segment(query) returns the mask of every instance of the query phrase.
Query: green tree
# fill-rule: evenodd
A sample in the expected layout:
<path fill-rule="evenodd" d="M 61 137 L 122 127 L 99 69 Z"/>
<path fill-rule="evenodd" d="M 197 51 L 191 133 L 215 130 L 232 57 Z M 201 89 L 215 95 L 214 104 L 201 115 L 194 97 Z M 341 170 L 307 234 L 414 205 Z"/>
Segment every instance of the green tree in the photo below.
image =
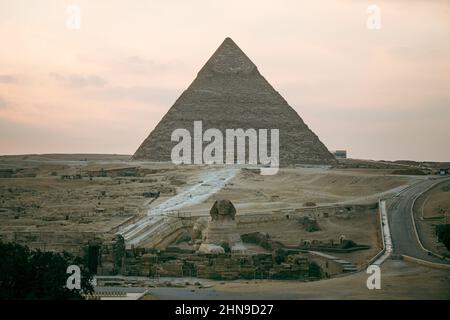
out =
<path fill-rule="evenodd" d="M 27 247 L 14 243 L 4 243 L 0 241 L 0 300 L 9 299 L 49 299 L 53 300 L 70 299 L 83 299 L 82 293 L 93 293 L 93 288 L 91 284 L 92 277 L 85 265 L 83 259 L 74 256 L 66 252 L 60 253 L 31 250 Z M 71 290 L 66 287 L 67 278 L 71 275 L 66 273 L 67 269 L 71 265 L 79 265 L 81 272 L 81 290 Z"/>
<path fill-rule="evenodd" d="M 126 252 L 125 240 L 123 236 L 122 235 L 118 235 L 115 237 L 115 241 L 113 245 L 113 249 L 114 269 L 114 273 L 119 275 L 122 271 L 124 258 L 125 258 Z"/>
<path fill-rule="evenodd" d="M 437 225 L 436 228 L 436 233 L 438 237 L 438 240 L 442 242 L 446 247 L 449 251 L 450 249 L 450 224 L 445 224 L 443 225 Z"/>
<path fill-rule="evenodd" d="M 228 242 L 223 242 L 222 244 L 221 242 L 221 247 L 223 248 L 225 253 L 229 253 L 231 252 L 231 248 Z"/>
<path fill-rule="evenodd" d="M 321 268 L 316 262 L 312 261 L 309 265 L 309 276 L 315 278 L 321 278 L 322 276 L 322 270 Z"/>
<path fill-rule="evenodd" d="M 276 264 L 280 264 L 286 261 L 286 260 L 288 256 L 288 252 L 285 250 L 281 248 L 279 248 L 274 251 L 274 259 Z"/>

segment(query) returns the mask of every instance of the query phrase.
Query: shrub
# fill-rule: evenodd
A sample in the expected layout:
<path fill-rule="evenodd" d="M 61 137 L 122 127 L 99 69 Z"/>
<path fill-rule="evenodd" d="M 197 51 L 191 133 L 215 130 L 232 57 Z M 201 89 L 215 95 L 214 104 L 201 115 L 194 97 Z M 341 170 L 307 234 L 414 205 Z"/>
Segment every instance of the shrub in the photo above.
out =
<path fill-rule="evenodd" d="M 340 246 L 343 249 L 348 249 L 353 248 L 357 246 L 358 246 L 354 241 L 350 240 L 343 240 Z"/>
<path fill-rule="evenodd" d="M 229 244 L 230 243 L 224 242 L 221 245 L 221 246 L 224 250 L 225 253 L 229 253 L 231 252 L 231 248 Z"/>
<path fill-rule="evenodd" d="M 322 270 L 321 268 L 316 262 L 312 261 L 309 265 L 309 277 L 317 278 L 321 278 L 322 276 Z"/>
<path fill-rule="evenodd" d="M 438 237 L 438 240 L 442 242 L 449 251 L 450 249 L 450 224 L 445 224 L 441 225 L 437 225 L 436 228 L 436 233 Z"/>
<path fill-rule="evenodd" d="M 114 269 L 114 273 L 116 274 L 121 272 L 122 268 L 123 260 L 126 254 L 125 245 L 125 240 L 122 235 L 117 235 L 115 239 L 115 241 L 113 245 L 113 249 Z"/>
<path fill-rule="evenodd" d="M 316 202 L 309 201 L 307 202 L 306 202 L 302 205 L 305 207 L 313 207 L 317 205 Z"/>
<path fill-rule="evenodd" d="M 289 254 L 287 253 L 289 252 L 283 249 L 280 248 L 275 250 L 274 255 L 275 262 L 276 264 L 280 264 L 286 261 L 287 258 Z"/>

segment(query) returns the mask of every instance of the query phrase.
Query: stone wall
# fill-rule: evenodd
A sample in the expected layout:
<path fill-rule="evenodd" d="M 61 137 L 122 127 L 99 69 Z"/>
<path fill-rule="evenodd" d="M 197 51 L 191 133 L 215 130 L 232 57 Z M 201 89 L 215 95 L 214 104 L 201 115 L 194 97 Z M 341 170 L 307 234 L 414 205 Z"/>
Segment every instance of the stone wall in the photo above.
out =
<path fill-rule="evenodd" d="M 343 266 L 343 265 L 329 259 L 315 255 L 309 255 L 310 260 L 315 262 L 319 265 L 322 270 L 323 274 L 324 277 L 327 278 L 340 274 L 344 273 Z"/>
<path fill-rule="evenodd" d="M 161 223 L 159 228 L 152 233 L 151 237 L 142 242 L 139 246 L 147 248 L 164 248 L 171 244 L 185 229 L 191 231 L 194 223 L 192 219 L 186 218 L 187 219 L 182 218 L 166 217 L 164 219 L 164 223 Z"/>
<path fill-rule="evenodd" d="M 313 218 L 324 218 L 342 215 L 344 215 L 362 210 L 366 210 L 374 207 L 374 203 L 373 205 L 357 205 L 335 206 L 326 206 L 312 207 L 298 208 L 275 210 L 271 212 L 258 214 L 245 214 L 237 215 L 236 218 L 238 225 L 272 222 L 280 221 L 288 219 L 296 219 L 307 216 Z"/>
<path fill-rule="evenodd" d="M 274 254 L 269 253 L 250 255 L 222 254 L 206 254 L 196 253 L 190 250 L 171 250 L 161 251 L 153 249 L 141 249 L 127 250 L 124 262 L 124 267 L 121 271 L 121 275 L 134 276 L 167 277 L 193 277 L 230 280 L 242 278 L 245 279 L 307 279 L 309 276 L 309 268 L 310 262 L 306 255 L 295 253 L 288 254 L 283 262 L 277 261 Z M 112 265 L 111 251 L 105 250 L 102 259 L 102 266 L 99 270 L 99 275 L 112 275 L 114 272 Z"/>

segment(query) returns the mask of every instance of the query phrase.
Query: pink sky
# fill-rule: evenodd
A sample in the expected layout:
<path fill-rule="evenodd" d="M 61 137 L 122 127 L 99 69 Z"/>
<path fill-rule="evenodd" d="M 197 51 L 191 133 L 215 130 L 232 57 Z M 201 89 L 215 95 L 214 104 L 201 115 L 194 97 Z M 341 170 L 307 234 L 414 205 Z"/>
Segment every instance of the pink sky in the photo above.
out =
<path fill-rule="evenodd" d="M 0 53 L 0 154 L 45 153 L 117 153 L 132 154 L 193 79 L 201 67 L 228 35 L 246 52 L 269 82 L 277 89 L 330 150 L 347 148 L 349 156 L 357 158 L 450 161 L 450 1 L 403 0 L 369 1 L 344 0 L 336 1 L 222 1 L 206 0 L 154 1 L 84 0 L 60 1 L 0 0 L 0 38 L 2 42 Z M 376 4 L 381 8 L 382 30 L 366 29 L 368 4 Z M 71 30 L 66 27 L 68 4 L 77 4 L 81 9 L 81 30 Z"/>

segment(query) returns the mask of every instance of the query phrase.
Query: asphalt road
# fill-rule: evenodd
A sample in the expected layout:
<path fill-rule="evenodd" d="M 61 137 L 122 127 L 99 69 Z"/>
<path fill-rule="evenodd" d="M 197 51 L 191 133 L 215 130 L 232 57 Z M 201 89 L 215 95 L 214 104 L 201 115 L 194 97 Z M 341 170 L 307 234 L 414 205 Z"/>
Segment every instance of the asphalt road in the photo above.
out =
<path fill-rule="evenodd" d="M 449 262 L 427 254 L 421 247 L 416 237 L 413 223 L 411 217 L 411 209 L 415 198 L 432 185 L 436 183 L 439 180 L 428 180 L 428 179 L 419 182 L 399 194 L 388 200 L 387 205 L 387 209 L 390 229 L 393 245 L 393 253 L 406 255 L 428 261 L 432 262 L 449 264 Z"/>

